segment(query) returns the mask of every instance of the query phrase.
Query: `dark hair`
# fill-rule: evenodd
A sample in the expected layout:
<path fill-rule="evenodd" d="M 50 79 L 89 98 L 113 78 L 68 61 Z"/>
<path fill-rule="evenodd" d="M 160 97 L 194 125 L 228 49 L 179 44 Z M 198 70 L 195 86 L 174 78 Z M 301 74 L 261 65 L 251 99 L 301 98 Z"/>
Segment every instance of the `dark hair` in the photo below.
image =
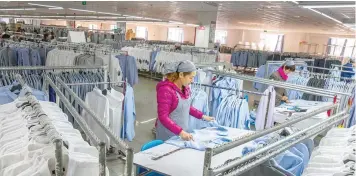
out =
<path fill-rule="evenodd" d="M 47 39 L 49 35 L 50 34 L 46 33 L 43 35 L 44 39 Z"/>
<path fill-rule="evenodd" d="M 293 72 L 297 69 L 296 68 L 295 65 L 289 65 L 291 66 L 285 65 L 284 64 L 284 68 L 285 70 L 289 70 Z"/>

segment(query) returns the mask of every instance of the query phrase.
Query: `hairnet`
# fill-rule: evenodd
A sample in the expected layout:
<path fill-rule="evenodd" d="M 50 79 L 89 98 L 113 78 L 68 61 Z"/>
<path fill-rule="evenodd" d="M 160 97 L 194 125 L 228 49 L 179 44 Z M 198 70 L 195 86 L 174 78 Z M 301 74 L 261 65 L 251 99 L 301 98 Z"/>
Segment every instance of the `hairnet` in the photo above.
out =
<path fill-rule="evenodd" d="M 188 60 L 183 61 L 179 62 L 168 63 L 164 65 L 164 70 L 163 74 L 165 74 L 177 72 L 191 72 L 196 71 L 196 67 L 195 67 L 194 63 Z"/>
<path fill-rule="evenodd" d="M 294 61 L 290 60 L 287 61 L 283 64 L 286 66 L 291 66 L 295 65 Z"/>

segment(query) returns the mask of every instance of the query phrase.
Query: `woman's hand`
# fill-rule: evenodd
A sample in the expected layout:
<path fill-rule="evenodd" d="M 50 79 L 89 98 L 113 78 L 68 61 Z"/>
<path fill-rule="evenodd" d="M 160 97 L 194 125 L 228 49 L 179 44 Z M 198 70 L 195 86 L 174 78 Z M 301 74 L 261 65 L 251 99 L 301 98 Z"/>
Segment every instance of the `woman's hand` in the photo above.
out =
<path fill-rule="evenodd" d="M 193 136 L 190 134 L 182 130 L 179 135 L 182 139 L 188 141 L 193 140 Z"/>
<path fill-rule="evenodd" d="M 287 96 L 283 96 L 281 100 L 285 102 L 289 101 L 288 100 L 288 97 Z"/>
<path fill-rule="evenodd" d="M 214 118 L 209 116 L 203 115 L 202 119 L 209 122 L 210 121 L 216 120 Z"/>

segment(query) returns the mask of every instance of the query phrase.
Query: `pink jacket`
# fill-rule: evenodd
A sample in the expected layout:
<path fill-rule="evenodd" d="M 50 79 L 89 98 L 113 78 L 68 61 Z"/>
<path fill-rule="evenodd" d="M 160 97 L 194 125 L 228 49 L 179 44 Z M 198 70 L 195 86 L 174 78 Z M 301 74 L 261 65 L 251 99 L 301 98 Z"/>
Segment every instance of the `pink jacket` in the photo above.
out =
<path fill-rule="evenodd" d="M 190 92 L 190 91 L 189 87 L 185 88 L 184 94 L 174 83 L 173 83 L 167 80 L 166 80 L 157 84 L 156 88 L 157 96 L 157 103 L 158 119 L 162 124 L 164 126 L 168 129 L 173 133 L 177 135 L 182 131 L 182 128 L 175 123 L 169 116 L 171 112 L 175 110 L 177 108 L 179 99 L 178 98 L 176 92 L 179 92 L 181 98 L 185 99 L 189 98 Z M 198 119 L 201 119 L 203 115 L 204 114 L 200 111 L 191 106 L 190 109 L 190 114 Z M 156 120 L 156 124 L 157 126 L 157 122 Z"/>

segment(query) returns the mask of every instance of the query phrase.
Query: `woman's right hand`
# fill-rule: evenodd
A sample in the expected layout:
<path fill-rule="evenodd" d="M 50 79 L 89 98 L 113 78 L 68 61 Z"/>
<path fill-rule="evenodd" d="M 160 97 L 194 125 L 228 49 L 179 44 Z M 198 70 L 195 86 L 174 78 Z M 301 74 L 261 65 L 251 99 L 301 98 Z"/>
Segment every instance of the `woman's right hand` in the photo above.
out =
<path fill-rule="evenodd" d="M 188 141 L 193 140 L 193 136 L 190 134 L 182 130 L 179 135 L 182 139 Z"/>
<path fill-rule="evenodd" d="M 283 96 L 281 100 L 287 102 L 288 101 L 288 97 L 287 96 Z"/>

